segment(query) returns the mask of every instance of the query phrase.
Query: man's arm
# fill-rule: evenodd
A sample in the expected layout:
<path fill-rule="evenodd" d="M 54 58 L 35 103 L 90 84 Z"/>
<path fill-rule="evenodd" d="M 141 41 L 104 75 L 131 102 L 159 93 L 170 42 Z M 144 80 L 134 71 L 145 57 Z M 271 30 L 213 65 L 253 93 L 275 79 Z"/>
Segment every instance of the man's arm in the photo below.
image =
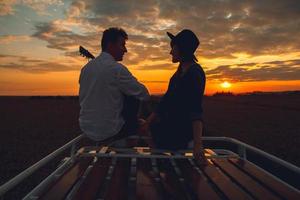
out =
<path fill-rule="evenodd" d="M 121 66 L 120 70 L 118 74 L 118 79 L 119 87 L 123 94 L 130 96 L 133 96 L 141 100 L 147 100 L 149 97 L 149 93 L 146 87 L 142 84 L 137 81 L 137 80 L 129 71 L 125 66 Z"/>

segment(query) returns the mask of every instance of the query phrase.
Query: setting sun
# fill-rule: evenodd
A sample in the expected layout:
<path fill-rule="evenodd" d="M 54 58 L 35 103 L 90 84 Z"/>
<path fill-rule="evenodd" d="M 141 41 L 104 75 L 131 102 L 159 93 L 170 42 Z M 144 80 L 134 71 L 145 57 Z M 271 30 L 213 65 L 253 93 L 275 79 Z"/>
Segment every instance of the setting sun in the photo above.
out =
<path fill-rule="evenodd" d="M 226 81 L 222 83 L 221 86 L 223 88 L 230 88 L 231 87 L 231 83 L 230 83 Z"/>

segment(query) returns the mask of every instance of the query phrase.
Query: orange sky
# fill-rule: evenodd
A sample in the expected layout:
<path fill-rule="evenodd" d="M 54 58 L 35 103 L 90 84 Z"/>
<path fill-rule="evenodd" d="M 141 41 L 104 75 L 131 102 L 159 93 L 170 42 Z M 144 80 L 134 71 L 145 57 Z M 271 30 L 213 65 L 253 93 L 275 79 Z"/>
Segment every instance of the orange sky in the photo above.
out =
<path fill-rule="evenodd" d="M 33 95 L 77 95 L 79 87 L 78 82 L 79 72 L 54 72 L 43 74 L 33 74 L 16 71 L 12 72 L 8 70 L 0 69 L 0 77 L 4 84 L 1 84 L 0 90 L 2 95 L 18 95 L 22 96 Z M 221 87 L 221 82 L 212 80 L 208 80 L 206 85 L 205 94 L 210 95 L 222 91 L 227 92 L 242 93 L 254 91 L 276 91 L 299 90 L 300 80 L 292 81 L 267 81 L 245 82 L 237 82 L 231 83 L 231 88 L 225 88 Z M 173 71 L 155 71 L 149 74 L 161 76 L 161 79 L 167 81 L 157 82 L 146 82 L 144 83 L 149 90 L 151 94 L 163 94 L 167 88 L 167 82 Z M 135 73 L 133 72 L 142 83 L 145 78 L 141 73 Z M 13 80 L 14 84 L 9 83 Z"/>

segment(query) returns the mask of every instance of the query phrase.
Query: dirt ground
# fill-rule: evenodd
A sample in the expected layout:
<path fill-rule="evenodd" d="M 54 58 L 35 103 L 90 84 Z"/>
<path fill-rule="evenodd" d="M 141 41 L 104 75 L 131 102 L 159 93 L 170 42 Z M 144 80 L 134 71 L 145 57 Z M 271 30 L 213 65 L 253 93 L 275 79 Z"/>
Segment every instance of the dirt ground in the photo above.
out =
<path fill-rule="evenodd" d="M 300 106 L 300 93 L 276 93 L 274 94 L 264 94 L 233 96 L 222 95 L 210 97 L 205 97 L 203 105 L 204 110 L 205 130 L 204 136 L 223 136 L 232 137 L 254 146 L 294 164 L 300 167 L 299 145 L 300 147 L 300 128 L 299 124 Z M 77 97 L 0 97 L 0 157 L 1 161 L 0 168 L 0 185 L 4 183 L 22 171 L 42 158 L 78 135 L 80 131 L 78 124 L 79 105 Z M 155 105 L 158 99 L 157 97 L 153 97 L 152 101 L 144 104 L 144 115 L 147 115 Z M 43 169 L 45 175 L 49 170 Z"/>

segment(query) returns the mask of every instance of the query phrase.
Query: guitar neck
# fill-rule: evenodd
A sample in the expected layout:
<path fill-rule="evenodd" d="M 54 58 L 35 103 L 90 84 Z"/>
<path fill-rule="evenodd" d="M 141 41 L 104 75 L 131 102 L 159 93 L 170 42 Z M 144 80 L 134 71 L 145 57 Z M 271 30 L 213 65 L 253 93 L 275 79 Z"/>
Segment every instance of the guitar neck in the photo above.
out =
<path fill-rule="evenodd" d="M 79 46 L 79 53 L 83 56 L 89 59 L 93 59 L 96 57 L 88 51 L 88 50 L 81 46 Z"/>

